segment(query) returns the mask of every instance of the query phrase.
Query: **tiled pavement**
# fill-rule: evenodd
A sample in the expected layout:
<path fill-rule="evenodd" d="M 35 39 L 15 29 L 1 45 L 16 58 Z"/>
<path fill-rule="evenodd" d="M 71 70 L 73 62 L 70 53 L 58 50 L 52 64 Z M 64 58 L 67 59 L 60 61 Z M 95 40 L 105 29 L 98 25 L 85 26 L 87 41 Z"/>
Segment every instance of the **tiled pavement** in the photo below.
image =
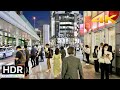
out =
<path fill-rule="evenodd" d="M 30 71 L 30 75 L 25 78 L 26 79 L 54 79 L 52 70 L 54 69 L 51 69 L 51 72 L 46 72 L 47 68 L 46 59 L 44 62 L 40 62 L 40 65 L 35 67 L 36 68 L 32 68 Z M 86 65 L 85 62 L 81 61 L 82 63 L 84 78 L 85 79 L 100 79 L 100 73 L 95 73 L 94 68 L 94 66 L 92 65 Z M 110 79 L 120 79 L 120 77 L 119 77 L 115 75 L 110 75 Z M 82 60 L 82 57 L 81 52 L 77 52 L 77 57 L 81 58 Z M 31 64 L 29 61 L 29 63 L 31 69 Z M 53 64 L 50 65 L 53 66 Z M 52 59 L 51 62 L 52 64 Z M 58 79 L 60 79 L 59 77 Z"/>

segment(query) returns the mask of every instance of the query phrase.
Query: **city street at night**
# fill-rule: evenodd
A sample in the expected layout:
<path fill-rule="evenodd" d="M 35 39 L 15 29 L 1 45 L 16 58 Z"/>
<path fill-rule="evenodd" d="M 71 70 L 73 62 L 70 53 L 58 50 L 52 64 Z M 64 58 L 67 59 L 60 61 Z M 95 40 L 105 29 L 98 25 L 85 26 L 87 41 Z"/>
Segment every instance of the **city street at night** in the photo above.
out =
<path fill-rule="evenodd" d="M 0 11 L 0 78 L 15 78 L 15 77 L 27 79 L 120 79 L 120 11 Z M 29 67 L 29 75 L 27 71 Z"/>

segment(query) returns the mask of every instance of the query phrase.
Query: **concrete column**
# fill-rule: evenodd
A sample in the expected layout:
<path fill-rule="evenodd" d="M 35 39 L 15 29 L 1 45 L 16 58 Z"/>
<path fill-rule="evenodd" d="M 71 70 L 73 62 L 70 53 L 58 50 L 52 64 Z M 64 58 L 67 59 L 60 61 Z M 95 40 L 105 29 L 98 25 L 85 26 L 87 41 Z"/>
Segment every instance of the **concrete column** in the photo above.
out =
<path fill-rule="evenodd" d="M 2 43 L 2 45 L 5 45 L 5 32 L 3 32 Z"/>
<path fill-rule="evenodd" d="M 30 38 L 28 45 L 31 46 L 32 46 L 32 40 Z"/>
<path fill-rule="evenodd" d="M 95 39 L 95 35 L 94 32 L 91 32 L 91 49 L 90 47 L 91 51 L 91 56 L 90 54 L 91 58 L 91 63 L 93 63 L 93 56 L 94 48 L 95 44 L 94 46 Z"/>
<path fill-rule="evenodd" d="M 105 30 L 105 43 L 107 43 L 108 45 L 109 41 L 109 33 L 107 27 Z"/>
<path fill-rule="evenodd" d="M 0 45 L 4 44 L 3 43 L 3 33 L 4 32 L 0 31 Z"/>
<path fill-rule="evenodd" d="M 116 73 L 117 73 L 117 75 L 119 75 L 120 76 L 120 23 L 118 23 L 116 24 L 115 28 L 117 28 L 115 29 L 115 33 L 116 33 L 116 50 L 115 50 L 115 54 L 117 55 L 115 56 L 115 67 L 116 67 Z M 119 18 L 120 19 L 120 18 Z M 120 20 L 119 21 L 120 21 Z"/>
<path fill-rule="evenodd" d="M 20 45 L 19 44 L 19 39 L 20 38 L 16 37 L 16 46 Z"/>

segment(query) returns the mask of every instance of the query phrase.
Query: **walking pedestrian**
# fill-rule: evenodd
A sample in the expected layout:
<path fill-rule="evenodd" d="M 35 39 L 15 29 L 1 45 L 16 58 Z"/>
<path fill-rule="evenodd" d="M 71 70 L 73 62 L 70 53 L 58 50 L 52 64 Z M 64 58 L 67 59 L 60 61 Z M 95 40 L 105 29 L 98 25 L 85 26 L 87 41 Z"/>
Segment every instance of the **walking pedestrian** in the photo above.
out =
<path fill-rule="evenodd" d="M 74 53 L 75 53 L 74 47 L 70 47 L 67 49 L 68 51 L 69 56 L 64 58 L 63 62 L 62 63 L 62 71 L 61 76 L 62 74 L 62 79 L 79 79 L 79 77 L 80 75 L 80 79 L 83 79 L 83 74 L 82 65 L 79 58 L 75 57 Z M 79 75 L 78 74 L 79 71 Z"/>
<path fill-rule="evenodd" d="M 61 50 L 60 51 L 62 60 L 62 62 L 65 57 L 66 55 L 66 52 L 63 46 L 61 46 Z"/>
<path fill-rule="evenodd" d="M 40 58 L 40 61 L 43 62 L 44 62 L 45 55 L 44 48 L 42 47 L 39 54 Z"/>
<path fill-rule="evenodd" d="M 33 45 L 32 47 L 31 52 L 31 58 L 32 68 L 36 66 L 36 62 L 35 61 L 37 60 L 35 60 L 37 53 L 36 47 L 35 49 Z"/>
<path fill-rule="evenodd" d="M 61 63 L 62 65 L 61 55 L 58 48 L 56 48 L 55 53 L 53 56 L 52 61 L 53 59 L 53 68 L 54 78 L 56 79 L 60 76 L 61 70 Z"/>
<path fill-rule="evenodd" d="M 48 69 L 47 72 L 49 72 L 51 68 L 50 59 L 52 58 L 53 52 L 51 48 L 50 49 L 49 44 L 46 44 L 45 49 L 45 55 L 47 59 L 47 65 Z"/>
<path fill-rule="evenodd" d="M 25 52 L 26 56 L 25 69 L 25 73 L 26 71 L 25 75 L 26 77 L 29 73 L 29 68 L 28 64 L 30 55 L 29 54 L 29 50 L 27 49 L 27 45 L 24 45 Z"/>

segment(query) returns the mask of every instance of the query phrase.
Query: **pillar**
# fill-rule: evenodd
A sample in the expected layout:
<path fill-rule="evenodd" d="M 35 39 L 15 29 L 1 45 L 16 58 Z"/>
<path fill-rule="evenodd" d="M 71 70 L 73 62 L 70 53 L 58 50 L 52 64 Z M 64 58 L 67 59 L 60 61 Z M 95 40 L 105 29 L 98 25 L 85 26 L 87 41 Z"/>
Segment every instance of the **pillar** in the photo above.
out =
<path fill-rule="evenodd" d="M 20 45 L 19 44 L 19 39 L 20 38 L 16 37 L 16 46 Z"/>
<path fill-rule="evenodd" d="M 109 41 L 109 33 L 107 28 L 106 27 L 104 33 L 105 31 L 105 43 L 107 43 L 108 45 Z"/>
<path fill-rule="evenodd" d="M 114 37 L 116 37 L 115 41 L 116 39 L 116 44 L 115 57 L 115 64 L 117 76 L 118 74 L 120 77 L 120 23 L 118 22 L 115 26 L 115 30 L 116 36 Z M 119 20 L 120 22 L 120 17 Z"/>
<path fill-rule="evenodd" d="M 31 46 L 32 46 L 32 40 L 30 38 L 28 45 Z"/>

